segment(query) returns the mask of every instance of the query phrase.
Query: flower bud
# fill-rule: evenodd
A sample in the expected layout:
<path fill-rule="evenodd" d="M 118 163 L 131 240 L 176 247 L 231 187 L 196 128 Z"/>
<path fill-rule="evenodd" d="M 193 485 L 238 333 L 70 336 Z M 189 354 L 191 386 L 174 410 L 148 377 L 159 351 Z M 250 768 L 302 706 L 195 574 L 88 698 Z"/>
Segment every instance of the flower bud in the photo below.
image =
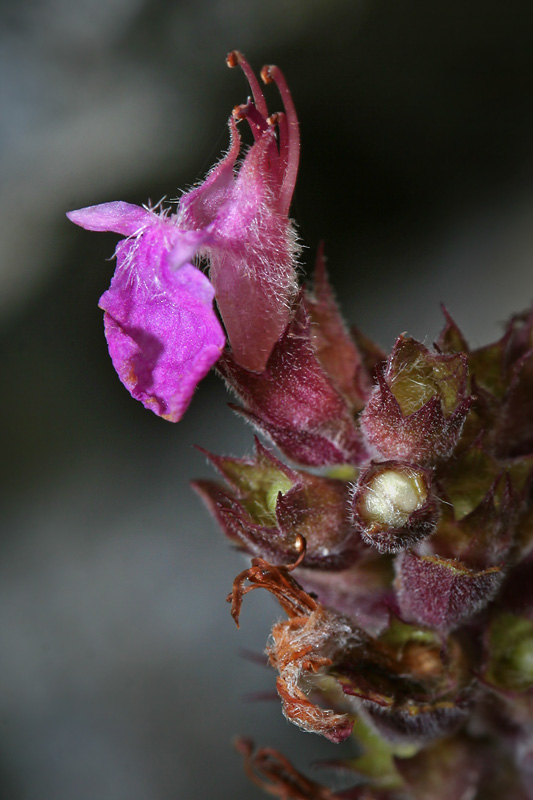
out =
<path fill-rule="evenodd" d="M 418 463 L 430 463 L 451 453 L 459 438 L 472 399 L 467 393 L 467 363 L 465 354 L 443 355 L 433 353 L 420 343 L 408 337 L 400 336 L 396 342 L 384 371 L 378 373 L 378 386 L 361 416 L 361 425 L 369 442 L 386 458 L 404 459 Z"/>
<path fill-rule="evenodd" d="M 412 546 L 434 530 L 439 516 L 436 499 L 431 494 L 431 472 L 402 462 L 390 461 L 373 463 L 361 474 L 352 496 L 352 521 L 366 543 L 374 546 L 381 552 L 398 552 Z"/>

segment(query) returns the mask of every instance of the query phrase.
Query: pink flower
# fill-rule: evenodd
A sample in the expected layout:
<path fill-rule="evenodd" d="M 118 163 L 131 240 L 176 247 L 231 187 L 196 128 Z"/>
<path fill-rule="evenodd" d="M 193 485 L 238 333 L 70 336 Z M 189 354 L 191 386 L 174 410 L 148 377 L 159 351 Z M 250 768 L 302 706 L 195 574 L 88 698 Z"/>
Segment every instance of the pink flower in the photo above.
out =
<path fill-rule="evenodd" d="M 291 304 L 297 290 L 296 259 L 298 249 L 295 232 L 287 215 L 295 184 L 299 155 L 298 124 L 290 93 L 278 67 L 264 67 L 263 81 L 277 83 L 286 111 L 269 117 L 264 97 L 257 80 L 243 56 L 235 51 L 228 56 L 228 66 L 240 65 L 249 81 L 255 99 L 236 109 L 230 119 L 231 144 L 227 155 L 213 168 L 201 185 L 181 197 L 176 214 L 156 211 L 121 202 L 106 203 L 69 212 L 70 220 L 89 230 L 118 232 L 127 238 L 116 247 L 117 267 L 110 287 L 100 300 L 111 358 L 121 380 L 132 395 L 157 414 L 172 421 L 179 420 L 187 408 L 195 388 L 221 354 L 226 339 L 211 303 L 215 294 L 235 362 L 248 370 L 262 372 L 272 351 L 288 324 Z M 239 167 L 236 162 L 242 146 L 236 124 L 239 119 L 247 119 L 255 140 Z M 191 262 L 196 256 L 208 262 L 211 283 Z"/>

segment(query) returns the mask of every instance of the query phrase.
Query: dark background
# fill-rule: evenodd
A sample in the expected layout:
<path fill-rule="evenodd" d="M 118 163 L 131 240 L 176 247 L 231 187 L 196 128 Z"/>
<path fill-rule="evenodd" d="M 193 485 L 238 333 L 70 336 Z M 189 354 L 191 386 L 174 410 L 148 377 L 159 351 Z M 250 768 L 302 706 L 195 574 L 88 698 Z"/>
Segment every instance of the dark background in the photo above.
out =
<path fill-rule="evenodd" d="M 471 340 L 481 344 L 497 336 L 506 317 L 530 304 L 533 293 L 533 8 L 530 2 L 449 2 L 362 0 L 194 0 L 27 0 L 2 4 L 0 56 L 0 302 L 2 517 L 0 565 L 0 796 L 9 800 L 170 800 L 185 798 L 243 800 L 263 796 L 246 782 L 230 739 L 239 732 L 288 752 L 302 768 L 317 758 L 334 758 L 342 751 L 285 723 L 277 702 L 246 702 L 247 693 L 272 691 L 275 675 L 242 658 L 240 647 L 261 651 L 277 611 L 270 599 L 255 592 L 245 603 L 241 632 L 235 629 L 224 598 L 243 562 L 232 552 L 188 486 L 189 479 L 210 473 L 194 442 L 218 453 L 249 453 L 253 434 L 225 407 L 225 391 L 213 376 L 204 382 L 184 420 L 173 427 L 133 402 L 116 377 L 108 358 L 97 301 L 110 280 L 115 236 L 84 232 L 65 221 L 65 210 L 115 199 L 138 203 L 174 196 L 202 176 L 227 146 L 226 117 L 248 92 L 242 75 L 223 66 L 227 50 L 240 47 L 258 70 L 264 62 L 279 63 L 288 78 L 300 116 L 303 140 L 301 171 L 293 210 L 304 245 L 303 261 L 310 266 L 319 240 L 325 238 L 331 273 L 347 317 L 388 348 L 403 330 L 431 343 L 441 326 L 439 302 L 443 300 Z M 279 102 L 275 90 L 268 93 L 273 110 Z"/>

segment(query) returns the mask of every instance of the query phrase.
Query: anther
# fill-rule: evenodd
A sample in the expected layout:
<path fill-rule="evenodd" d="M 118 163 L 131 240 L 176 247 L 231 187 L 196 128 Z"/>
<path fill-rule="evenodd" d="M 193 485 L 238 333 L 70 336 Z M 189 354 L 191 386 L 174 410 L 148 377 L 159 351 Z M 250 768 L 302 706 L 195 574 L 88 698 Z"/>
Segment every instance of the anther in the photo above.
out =
<path fill-rule="evenodd" d="M 265 84 L 271 83 L 275 80 L 272 76 L 272 65 L 264 65 L 261 70 L 260 73 L 261 78 Z"/>
<path fill-rule="evenodd" d="M 285 110 L 285 118 L 283 134 L 280 138 L 286 140 L 279 143 L 282 145 L 280 149 L 282 161 L 286 166 L 279 195 L 278 207 L 281 214 L 288 213 L 294 191 L 298 169 L 300 146 L 299 125 L 292 97 L 282 72 L 276 65 L 265 65 L 262 69 L 260 75 L 265 84 L 274 82 L 281 96 Z"/>
<path fill-rule="evenodd" d="M 226 63 L 228 67 L 233 68 L 239 65 L 239 58 L 240 54 L 239 51 L 233 50 L 228 53 L 226 57 Z"/>

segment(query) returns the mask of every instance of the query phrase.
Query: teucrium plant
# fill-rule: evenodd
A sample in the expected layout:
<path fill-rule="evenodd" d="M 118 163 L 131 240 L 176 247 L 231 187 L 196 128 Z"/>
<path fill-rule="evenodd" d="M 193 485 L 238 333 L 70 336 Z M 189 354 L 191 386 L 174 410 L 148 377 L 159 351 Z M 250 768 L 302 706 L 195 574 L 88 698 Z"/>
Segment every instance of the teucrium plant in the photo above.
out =
<path fill-rule="evenodd" d="M 525 800 L 533 797 L 533 311 L 511 319 L 500 341 L 472 350 L 446 310 L 444 329 L 432 349 L 402 334 L 388 356 L 356 330 L 350 332 L 342 319 L 319 250 L 312 286 L 297 287 L 297 238 L 288 214 L 298 168 L 299 128 L 291 96 L 280 69 L 266 66 L 260 76 L 278 87 L 285 110 L 269 115 L 262 88 L 243 56 L 234 51 L 227 64 L 243 68 L 253 95 L 230 116 L 231 148 L 200 185 L 182 196 L 175 211 L 114 202 L 70 212 L 69 217 L 83 228 L 121 233 L 114 279 L 100 300 L 111 357 L 122 382 L 147 408 L 174 422 L 182 416 L 200 379 L 214 365 L 238 400 L 235 410 L 255 425 L 271 446 L 256 440 L 254 455 L 243 459 L 206 454 L 222 479 L 196 481 L 195 487 L 227 536 L 252 562 L 235 580 L 229 600 L 237 624 L 245 594 L 260 587 L 275 595 L 287 617 L 274 626 L 267 651 L 285 716 L 301 728 L 338 742 L 354 734 L 358 749 L 346 766 L 354 773 L 354 787 L 338 794 L 297 772 L 279 752 L 239 741 L 249 775 L 269 792 L 282 798 L 396 800 Z M 242 159 L 238 122 L 247 121 L 254 141 Z"/>

